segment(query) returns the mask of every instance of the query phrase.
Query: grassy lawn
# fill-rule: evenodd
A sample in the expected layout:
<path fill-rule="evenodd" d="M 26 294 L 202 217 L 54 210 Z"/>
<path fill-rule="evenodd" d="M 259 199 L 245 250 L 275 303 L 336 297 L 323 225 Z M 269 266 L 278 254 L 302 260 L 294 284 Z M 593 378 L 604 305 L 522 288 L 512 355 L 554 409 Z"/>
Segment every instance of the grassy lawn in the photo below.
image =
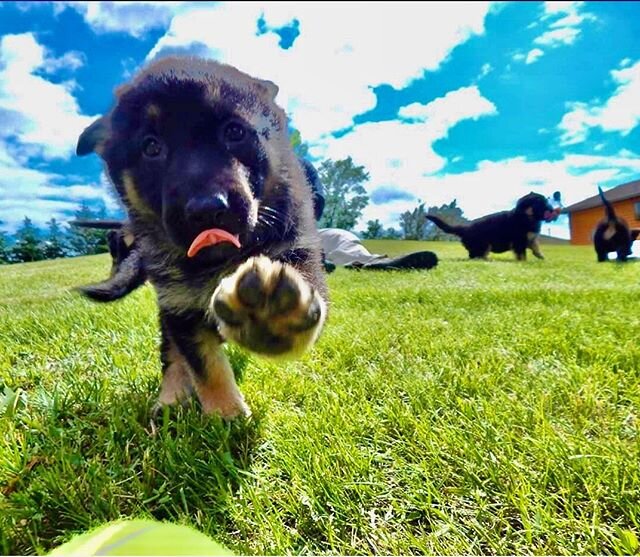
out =
<path fill-rule="evenodd" d="M 329 277 L 333 311 L 318 346 L 298 362 L 275 363 L 229 348 L 254 419 L 229 425 L 201 415 L 197 407 L 167 410 L 152 435 L 149 413 L 160 381 L 154 293 L 146 286 L 121 302 L 101 306 L 81 299 L 68 289 L 106 276 L 110 265 L 106 256 L 0 267 L 0 498 L 0 553 L 41 553 L 92 526 L 121 516 L 148 516 L 192 524 L 240 554 L 536 553 L 540 554 L 637 553 L 640 534 L 640 264 L 596 264 L 593 248 L 542 246 L 548 260 L 517 264 L 510 254 L 472 263 L 458 243 L 372 242 L 372 251 L 393 254 L 427 247 L 437 252 L 442 263 L 430 272 L 361 272 L 339 269 Z"/>

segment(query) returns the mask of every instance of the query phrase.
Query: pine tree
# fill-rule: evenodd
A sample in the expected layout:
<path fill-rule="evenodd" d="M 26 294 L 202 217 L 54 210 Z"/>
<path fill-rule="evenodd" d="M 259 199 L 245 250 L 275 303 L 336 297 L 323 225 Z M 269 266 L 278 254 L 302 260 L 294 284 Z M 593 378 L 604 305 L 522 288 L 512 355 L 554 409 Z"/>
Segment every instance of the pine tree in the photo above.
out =
<path fill-rule="evenodd" d="M 9 240 L 6 232 L 0 229 L 0 264 L 4 264 L 10 262 L 11 259 L 10 256 Z M 1 220 L 0 222 L 0 227 L 4 224 Z"/>
<path fill-rule="evenodd" d="M 89 255 L 108 252 L 107 230 L 101 230 L 88 228 L 72 227 L 69 234 L 69 245 L 74 255 Z M 75 214 L 75 218 L 79 220 L 96 220 L 105 218 L 106 214 L 104 207 L 97 211 L 92 210 L 86 202 L 82 202 Z"/>
<path fill-rule="evenodd" d="M 38 229 L 34 226 L 31 220 L 25 216 L 23 223 L 16 233 L 16 243 L 11 250 L 11 257 L 13 261 L 20 262 L 24 262 L 37 261 L 43 259 L 44 255 L 40 246 Z"/>
<path fill-rule="evenodd" d="M 48 229 L 48 234 L 46 239 L 43 243 L 43 254 L 46 259 L 52 259 L 66 257 L 68 254 L 64 232 L 54 217 L 47 223 Z"/>

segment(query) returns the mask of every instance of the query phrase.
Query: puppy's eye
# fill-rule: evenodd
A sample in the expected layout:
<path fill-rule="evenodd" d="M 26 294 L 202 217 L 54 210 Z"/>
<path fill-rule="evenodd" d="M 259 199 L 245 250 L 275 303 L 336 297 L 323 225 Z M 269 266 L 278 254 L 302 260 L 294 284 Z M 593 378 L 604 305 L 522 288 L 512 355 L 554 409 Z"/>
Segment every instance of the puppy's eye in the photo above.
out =
<path fill-rule="evenodd" d="M 246 131 L 244 127 L 240 124 L 236 122 L 231 122 L 226 125 L 224 129 L 224 138 L 227 143 L 238 143 L 244 140 L 246 135 Z"/>
<path fill-rule="evenodd" d="M 160 142 L 156 138 L 152 137 L 148 137 L 144 139 L 142 146 L 142 150 L 144 155 L 149 158 L 155 158 L 161 155 L 162 151 L 162 146 Z"/>

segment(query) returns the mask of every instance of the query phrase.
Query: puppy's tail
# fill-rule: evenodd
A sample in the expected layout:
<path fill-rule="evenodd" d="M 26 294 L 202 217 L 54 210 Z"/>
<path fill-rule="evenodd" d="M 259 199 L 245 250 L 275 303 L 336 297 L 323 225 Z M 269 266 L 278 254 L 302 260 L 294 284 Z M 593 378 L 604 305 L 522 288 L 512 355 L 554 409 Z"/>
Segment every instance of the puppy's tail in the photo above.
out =
<path fill-rule="evenodd" d="M 147 278 L 140 252 L 134 247 L 124 259 L 118 263 L 111 277 L 105 281 L 77 288 L 78 291 L 90 299 L 101 302 L 110 302 L 122 298 L 140 286 L 143 285 Z"/>
<path fill-rule="evenodd" d="M 451 225 L 445 222 L 437 216 L 427 215 L 426 214 L 426 218 L 435 224 L 441 229 L 445 232 L 459 236 L 461 236 L 464 232 L 467 226 L 461 225 Z"/>
<path fill-rule="evenodd" d="M 101 302 L 111 302 L 122 298 L 145 283 L 147 277 L 140 252 L 137 248 L 133 239 L 128 239 L 127 231 L 125 222 L 114 220 L 76 220 L 69 223 L 76 226 L 88 228 L 106 229 L 110 230 L 107 237 L 112 261 L 112 270 L 108 279 L 98 283 L 77 288 L 80 293 L 93 300 Z"/>
<path fill-rule="evenodd" d="M 599 194 L 604 204 L 608 221 L 613 221 L 616 219 L 616 215 L 612 205 L 606 198 L 603 191 L 600 186 L 598 186 Z"/>

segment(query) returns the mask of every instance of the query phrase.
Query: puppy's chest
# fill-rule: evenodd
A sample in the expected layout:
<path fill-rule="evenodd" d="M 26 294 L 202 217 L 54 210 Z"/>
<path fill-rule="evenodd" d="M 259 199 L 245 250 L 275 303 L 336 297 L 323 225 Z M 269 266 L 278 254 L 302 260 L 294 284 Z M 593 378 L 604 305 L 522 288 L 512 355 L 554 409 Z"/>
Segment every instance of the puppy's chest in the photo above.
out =
<path fill-rule="evenodd" d="M 202 279 L 197 281 L 184 280 L 163 280 L 159 281 L 150 276 L 150 281 L 156 290 L 159 306 L 163 309 L 176 313 L 181 313 L 195 311 L 207 311 L 212 296 L 221 279 L 221 276 L 215 276 L 207 280 Z"/>

